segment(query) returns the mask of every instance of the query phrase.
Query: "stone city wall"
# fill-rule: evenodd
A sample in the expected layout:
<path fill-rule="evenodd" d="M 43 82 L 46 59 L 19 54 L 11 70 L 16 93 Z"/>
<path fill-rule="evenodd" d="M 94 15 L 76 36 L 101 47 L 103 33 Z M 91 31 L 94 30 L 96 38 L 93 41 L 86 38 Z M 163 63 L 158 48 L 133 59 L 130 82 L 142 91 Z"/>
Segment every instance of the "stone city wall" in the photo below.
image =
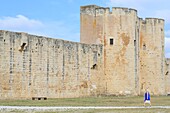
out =
<path fill-rule="evenodd" d="M 123 8 L 118 8 L 120 7 L 110 9 L 109 8 L 105 8 L 93 5 L 88 5 L 90 6 L 82 6 L 81 9 L 81 42 L 89 44 L 103 44 L 104 46 L 104 64 L 105 82 L 105 86 L 107 89 L 107 94 L 122 95 L 127 94 L 125 93 L 134 95 L 139 94 L 139 84 L 138 63 L 138 36 L 139 32 L 137 32 L 137 27 L 136 23 L 138 19 L 137 15 L 137 11 L 133 9 Z M 111 45 L 110 43 L 111 39 L 113 43 Z"/>
<path fill-rule="evenodd" d="M 166 88 L 165 86 L 166 93 L 170 95 L 170 58 L 166 58 L 165 61 L 165 82 L 166 86 L 165 84 Z"/>
<path fill-rule="evenodd" d="M 104 92 L 104 89 L 102 85 L 103 77 L 103 45 L 90 45 L 72 42 L 44 37 L 31 35 L 24 33 L 20 33 L 5 31 L 0 31 L 0 82 L 0 98 L 21 98 L 42 97 L 57 98 L 78 97 L 96 95 Z"/>
<path fill-rule="evenodd" d="M 89 44 L 104 44 L 104 69 L 107 91 L 108 93 L 113 94 L 126 94 L 126 93 L 134 95 L 139 95 L 137 94 L 143 95 L 144 92 L 148 87 L 153 95 L 161 95 L 165 94 L 165 85 L 164 64 L 165 60 L 164 53 L 164 20 L 156 18 L 147 18 L 144 20 L 138 17 L 137 12 L 135 9 L 122 8 L 118 7 L 109 8 L 105 8 L 94 5 L 90 5 L 86 6 L 82 6 L 81 9 L 81 42 Z"/>
<path fill-rule="evenodd" d="M 152 95 L 163 95 L 170 91 L 169 59 L 165 60 L 164 51 L 164 20 L 156 18 L 147 18 L 144 20 L 138 17 L 136 9 L 132 9 L 115 7 L 110 10 L 110 8 L 105 8 L 94 5 L 90 5 L 86 6 L 82 6 L 80 13 L 81 20 L 80 39 L 81 43 L 67 41 L 45 37 L 6 31 L 0 31 L 0 98 L 24 98 L 39 97 L 56 98 L 79 97 L 99 95 L 103 94 L 108 95 L 143 95 L 144 92 L 148 87 Z"/>

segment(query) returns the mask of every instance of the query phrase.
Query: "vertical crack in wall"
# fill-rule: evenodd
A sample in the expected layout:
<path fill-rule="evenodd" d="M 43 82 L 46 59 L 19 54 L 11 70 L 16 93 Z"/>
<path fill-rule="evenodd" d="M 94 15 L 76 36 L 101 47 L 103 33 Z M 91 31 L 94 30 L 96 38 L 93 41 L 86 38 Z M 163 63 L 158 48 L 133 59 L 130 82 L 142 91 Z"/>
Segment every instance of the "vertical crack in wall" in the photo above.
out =
<path fill-rule="evenodd" d="M 63 61 L 62 65 L 63 63 L 62 68 L 62 90 L 63 90 L 65 86 L 64 82 L 65 78 L 65 54 L 64 56 L 65 51 L 65 47 L 64 44 L 65 46 L 64 41 L 62 41 L 63 49 L 63 54 L 62 52 L 63 57 Z M 62 91 L 63 95 L 62 95 L 64 98 L 64 91 L 63 93 Z"/>
<path fill-rule="evenodd" d="M 90 47 L 88 47 L 88 54 L 87 52 L 88 58 L 88 80 L 90 80 L 90 60 L 89 56 L 90 52 Z"/>
<path fill-rule="evenodd" d="M 31 48 L 32 50 L 32 45 L 30 41 L 30 38 L 28 38 L 28 43 L 29 41 L 28 45 L 29 51 L 29 87 L 32 85 L 31 82 L 32 68 L 32 55 Z"/>
<path fill-rule="evenodd" d="M 55 84 L 56 82 L 56 85 L 58 81 L 57 82 L 56 79 L 57 80 L 59 79 L 57 79 L 58 77 L 58 73 L 59 69 L 58 62 L 58 51 L 59 47 L 57 39 L 55 42 L 55 47 L 56 45 L 55 49 L 55 53 L 56 65 L 55 64 L 56 68 L 55 66 L 56 77 Z"/>
<path fill-rule="evenodd" d="M 162 84 L 161 82 L 162 86 L 162 89 L 164 89 L 163 94 L 166 92 L 165 86 L 166 88 L 165 84 L 166 85 L 164 81 L 165 81 L 164 68 L 165 58 L 164 53 L 165 55 L 164 50 L 164 41 L 162 41 L 162 36 L 164 39 L 164 33 L 161 27 L 161 42 L 162 46 L 160 47 L 162 47 L 161 52 L 162 52 L 161 57 L 161 71 L 162 77 L 161 75 L 162 79 Z"/>
<path fill-rule="evenodd" d="M 79 47 L 78 49 L 79 45 L 77 42 L 76 47 L 76 78 L 77 82 L 79 79 Z"/>
<path fill-rule="evenodd" d="M 14 42 L 15 44 L 14 40 L 15 36 L 10 34 L 10 63 L 9 76 L 9 82 L 10 92 L 10 96 L 12 96 L 13 90 L 13 88 L 12 88 L 14 80 L 13 79 L 13 73 L 14 69 L 13 71 L 14 59 Z"/>
<path fill-rule="evenodd" d="M 47 70 L 46 76 L 47 76 L 46 80 L 46 84 L 48 85 L 46 85 L 47 91 L 47 97 L 49 93 L 49 50 L 50 44 L 51 43 L 47 42 L 48 46 L 47 44 L 47 68 L 46 72 Z M 48 40 L 47 39 L 47 41 L 48 41 Z"/>
<path fill-rule="evenodd" d="M 25 83 L 26 85 L 26 81 L 25 68 L 25 61 L 26 63 L 25 58 L 25 51 L 23 51 L 22 54 L 22 90 L 24 96 L 25 94 L 26 90 L 26 86 Z"/>
<path fill-rule="evenodd" d="M 138 73 L 139 75 L 138 71 L 138 68 L 139 64 L 138 66 L 139 61 L 138 56 L 138 46 L 139 48 L 138 42 L 139 38 L 138 40 L 139 34 L 138 25 L 137 27 L 138 24 L 136 20 L 135 29 L 135 36 L 134 45 L 134 49 L 135 53 L 134 51 L 135 55 L 134 53 L 135 57 L 134 55 L 135 61 L 135 68 L 134 66 L 135 72 L 135 89 L 137 94 L 139 94 L 139 78 Z"/>

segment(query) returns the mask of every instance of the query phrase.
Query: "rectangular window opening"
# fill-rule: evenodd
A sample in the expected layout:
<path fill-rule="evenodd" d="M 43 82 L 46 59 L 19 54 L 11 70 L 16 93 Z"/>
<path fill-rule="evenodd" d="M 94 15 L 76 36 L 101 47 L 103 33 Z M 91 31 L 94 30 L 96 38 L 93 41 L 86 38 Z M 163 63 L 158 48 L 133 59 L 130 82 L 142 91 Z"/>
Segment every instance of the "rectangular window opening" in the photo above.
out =
<path fill-rule="evenodd" d="M 114 43 L 114 41 L 111 37 L 110 41 L 110 45 L 113 45 Z"/>
<path fill-rule="evenodd" d="M 134 46 L 136 46 L 136 40 L 134 40 Z"/>

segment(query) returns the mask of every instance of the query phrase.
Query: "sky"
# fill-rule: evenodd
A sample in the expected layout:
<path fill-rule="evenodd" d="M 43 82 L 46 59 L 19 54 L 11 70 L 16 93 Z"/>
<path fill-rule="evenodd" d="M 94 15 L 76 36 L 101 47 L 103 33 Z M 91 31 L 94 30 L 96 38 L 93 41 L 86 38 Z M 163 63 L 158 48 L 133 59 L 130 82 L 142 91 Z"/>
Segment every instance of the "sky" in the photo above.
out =
<path fill-rule="evenodd" d="M 80 40 L 80 6 L 95 4 L 104 7 L 124 7 L 136 9 L 138 12 L 138 16 L 144 18 L 148 17 L 163 18 L 165 21 L 165 56 L 170 59 L 170 6 L 169 8 L 170 1 L 168 0 L 0 0 L 1 5 L 0 10 L 0 30 L 7 30 L 21 32 L 26 32 L 30 34 L 40 35 L 55 38 L 73 41 L 75 42 L 79 42 Z"/>

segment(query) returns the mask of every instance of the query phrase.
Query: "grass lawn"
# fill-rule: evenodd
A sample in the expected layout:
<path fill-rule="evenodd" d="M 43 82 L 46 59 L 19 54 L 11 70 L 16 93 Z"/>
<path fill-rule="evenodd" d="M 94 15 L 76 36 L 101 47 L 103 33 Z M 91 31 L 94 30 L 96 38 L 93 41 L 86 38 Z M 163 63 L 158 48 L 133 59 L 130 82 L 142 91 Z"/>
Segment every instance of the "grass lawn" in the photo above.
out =
<path fill-rule="evenodd" d="M 128 97 L 120 96 L 122 97 L 113 97 L 109 96 L 111 97 L 93 97 L 75 98 L 59 98 L 43 100 L 8 100 L 0 100 L 0 106 L 143 106 L 143 98 L 142 96 Z M 152 106 L 170 106 L 170 96 L 154 96 L 150 98 L 152 99 L 151 100 Z"/>
<path fill-rule="evenodd" d="M 142 96 L 128 97 L 121 96 L 119 97 L 112 96 L 108 97 L 93 97 L 75 98 L 65 98 L 61 99 L 61 98 L 56 99 L 38 100 L 0 100 L 0 106 L 143 106 L 143 98 Z M 58 111 L 52 112 L 54 111 L 36 112 L 34 113 L 147 113 L 170 113 L 170 109 L 159 109 L 151 108 L 147 108 L 145 109 L 86 109 L 79 109 L 75 110 L 69 109 L 71 110 Z M 152 96 L 151 98 L 152 106 L 170 106 L 170 96 Z M 11 111 L 8 113 L 20 113 L 25 111 Z M 0 112 L 1 113 L 1 110 Z"/>

